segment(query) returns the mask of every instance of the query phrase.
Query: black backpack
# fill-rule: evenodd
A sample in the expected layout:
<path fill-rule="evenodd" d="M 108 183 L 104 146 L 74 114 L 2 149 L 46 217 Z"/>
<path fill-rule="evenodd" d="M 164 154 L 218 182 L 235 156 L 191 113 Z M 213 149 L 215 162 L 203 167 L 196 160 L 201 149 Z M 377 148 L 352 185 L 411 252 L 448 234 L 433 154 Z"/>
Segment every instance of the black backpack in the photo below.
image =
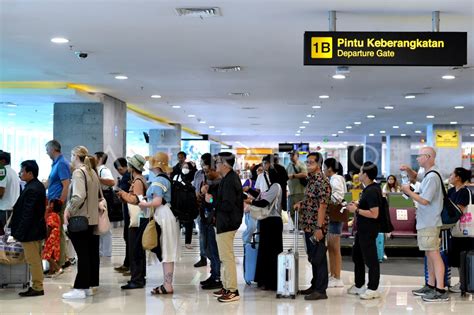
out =
<path fill-rule="evenodd" d="M 394 229 L 393 225 L 392 224 L 390 216 L 389 206 L 386 196 L 385 198 L 380 190 L 381 201 L 382 199 L 382 204 L 379 208 L 379 214 L 377 220 L 379 224 L 380 229 L 379 230 L 380 233 L 391 233 Z"/>
<path fill-rule="evenodd" d="M 194 186 L 191 183 L 182 181 L 171 181 L 165 174 L 158 175 L 167 178 L 171 183 L 171 209 L 174 215 L 179 221 L 184 222 L 188 222 L 193 220 L 197 218 L 199 211 L 197 204 L 197 200 Z"/>

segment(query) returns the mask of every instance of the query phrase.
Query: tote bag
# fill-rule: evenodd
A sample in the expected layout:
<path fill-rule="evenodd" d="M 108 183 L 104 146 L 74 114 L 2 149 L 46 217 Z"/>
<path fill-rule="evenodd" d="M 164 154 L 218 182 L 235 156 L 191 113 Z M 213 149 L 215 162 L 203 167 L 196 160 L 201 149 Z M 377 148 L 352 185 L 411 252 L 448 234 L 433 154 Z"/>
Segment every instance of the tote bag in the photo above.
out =
<path fill-rule="evenodd" d="M 470 190 L 466 188 L 469 193 L 469 203 L 466 207 L 465 211 L 460 219 L 452 229 L 451 233 L 453 237 L 474 237 L 474 206 L 472 203 L 472 194 Z"/>

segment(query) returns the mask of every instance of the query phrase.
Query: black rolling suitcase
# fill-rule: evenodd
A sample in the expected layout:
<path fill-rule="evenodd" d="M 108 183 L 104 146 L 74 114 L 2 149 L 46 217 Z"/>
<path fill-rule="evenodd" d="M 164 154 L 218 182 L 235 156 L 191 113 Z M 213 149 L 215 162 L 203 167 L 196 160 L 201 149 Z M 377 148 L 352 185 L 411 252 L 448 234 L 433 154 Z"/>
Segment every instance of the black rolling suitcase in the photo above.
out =
<path fill-rule="evenodd" d="M 460 283 L 461 295 L 464 296 L 468 293 L 474 294 L 474 249 L 473 250 L 461 252 L 460 263 Z"/>

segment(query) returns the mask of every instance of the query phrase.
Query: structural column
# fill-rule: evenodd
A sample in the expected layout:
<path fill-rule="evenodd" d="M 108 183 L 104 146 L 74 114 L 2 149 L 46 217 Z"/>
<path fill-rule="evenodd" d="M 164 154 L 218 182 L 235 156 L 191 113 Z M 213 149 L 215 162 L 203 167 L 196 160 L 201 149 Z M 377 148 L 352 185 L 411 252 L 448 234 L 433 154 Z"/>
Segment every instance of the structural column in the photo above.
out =
<path fill-rule="evenodd" d="M 170 166 L 177 164 L 177 154 L 181 149 L 181 124 L 173 124 L 171 129 L 153 129 L 149 130 L 149 153 L 151 157 L 158 152 L 166 152 L 170 157 Z"/>

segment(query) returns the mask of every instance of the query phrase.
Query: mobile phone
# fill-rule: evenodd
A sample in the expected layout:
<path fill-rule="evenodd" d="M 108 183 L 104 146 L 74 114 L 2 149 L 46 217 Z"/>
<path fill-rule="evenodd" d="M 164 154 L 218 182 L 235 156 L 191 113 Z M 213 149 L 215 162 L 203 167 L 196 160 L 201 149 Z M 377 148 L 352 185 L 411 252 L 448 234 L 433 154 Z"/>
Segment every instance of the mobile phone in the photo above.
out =
<path fill-rule="evenodd" d="M 139 195 L 137 196 L 139 200 L 139 202 L 140 202 L 144 200 L 144 199 L 143 195 Z"/>

